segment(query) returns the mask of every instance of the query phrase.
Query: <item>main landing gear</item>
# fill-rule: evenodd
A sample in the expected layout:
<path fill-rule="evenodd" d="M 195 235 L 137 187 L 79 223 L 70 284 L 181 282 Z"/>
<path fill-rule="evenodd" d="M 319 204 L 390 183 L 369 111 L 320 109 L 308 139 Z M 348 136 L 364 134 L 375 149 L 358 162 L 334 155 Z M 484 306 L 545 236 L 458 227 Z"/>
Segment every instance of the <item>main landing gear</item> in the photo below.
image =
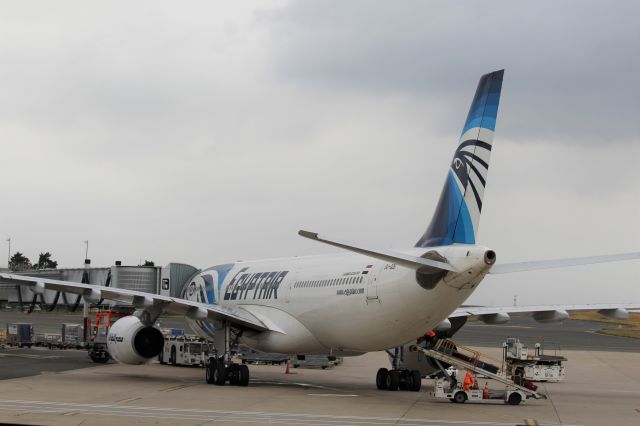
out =
<path fill-rule="evenodd" d="M 420 371 L 399 368 L 403 359 L 404 351 L 404 347 L 397 347 L 392 350 L 386 351 L 390 358 L 392 363 L 392 369 L 380 368 L 377 373 L 376 378 L 376 385 L 379 390 L 388 390 L 392 391 L 403 390 L 418 392 L 421 388 L 422 378 Z"/>
<path fill-rule="evenodd" d="M 224 361 L 224 357 L 218 358 L 210 357 L 205 369 L 206 375 L 206 382 L 209 384 L 214 384 L 220 386 L 224 385 L 228 381 L 230 385 L 247 386 L 249 382 L 249 370 L 247 365 L 243 364 L 238 364 Z"/>
<path fill-rule="evenodd" d="M 205 377 L 207 383 L 222 386 L 228 381 L 230 385 L 244 386 L 248 385 L 250 376 L 248 366 L 243 364 L 236 364 L 231 361 L 232 352 L 231 348 L 236 346 L 241 332 L 233 329 L 228 322 L 219 322 L 216 326 L 213 342 L 215 350 L 214 352 L 215 356 L 210 357 L 205 367 Z"/>
<path fill-rule="evenodd" d="M 422 378 L 420 372 L 417 370 L 395 369 L 389 370 L 385 368 L 380 368 L 377 373 L 376 378 L 376 385 L 379 390 L 388 390 L 392 391 L 403 390 L 418 392 L 421 388 Z"/>

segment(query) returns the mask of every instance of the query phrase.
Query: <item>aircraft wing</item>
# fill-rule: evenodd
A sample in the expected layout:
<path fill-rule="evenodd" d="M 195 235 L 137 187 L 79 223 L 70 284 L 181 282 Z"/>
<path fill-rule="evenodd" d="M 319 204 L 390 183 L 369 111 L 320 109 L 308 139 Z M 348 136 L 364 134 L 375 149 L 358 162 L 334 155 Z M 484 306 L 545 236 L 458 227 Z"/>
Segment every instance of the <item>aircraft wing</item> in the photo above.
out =
<path fill-rule="evenodd" d="M 270 329 L 266 325 L 251 314 L 244 310 L 224 307 L 177 298 L 136 291 L 65 281 L 11 274 L 0 273 L 0 277 L 17 285 L 29 287 L 36 294 L 48 290 L 79 294 L 94 303 L 102 299 L 130 303 L 138 309 L 152 308 L 159 308 L 163 314 L 183 315 L 190 318 L 200 320 L 225 320 L 243 328 L 258 331 L 265 331 Z"/>
<path fill-rule="evenodd" d="M 567 304 L 545 305 L 537 305 L 502 307 L 468 306 L 462 306 L 454 311 L 448 318 L 463 317 L 475 317 L 487 323 L 495 323 L 497 324 L 507 322 L 510 314 L 522 313 L 531 314 L 537 320 L 542 322 L 549 321 L 559 321 L 569 318 L 569 311 L 598 311 L 605 316 L 621 319 L 626 319 L 629 310 L 635 310 L 640 309 L 640 302 L 636 303 L 628 303 L 608 304 L 604 303 L 598 304 Z"/>

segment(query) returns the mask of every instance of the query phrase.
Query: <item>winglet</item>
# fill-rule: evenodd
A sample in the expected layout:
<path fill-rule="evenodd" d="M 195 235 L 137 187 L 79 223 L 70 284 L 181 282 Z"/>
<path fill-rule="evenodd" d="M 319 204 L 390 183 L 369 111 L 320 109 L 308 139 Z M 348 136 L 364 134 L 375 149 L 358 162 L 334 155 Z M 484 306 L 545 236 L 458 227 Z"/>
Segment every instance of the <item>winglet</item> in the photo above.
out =
<path fill-rule="evenodd" d="M 298 233 L 300 236 L 311 239 L 317 240 L 318 238 L 318 233 L 315 233 L 303 230 L 299 230 Z"/>

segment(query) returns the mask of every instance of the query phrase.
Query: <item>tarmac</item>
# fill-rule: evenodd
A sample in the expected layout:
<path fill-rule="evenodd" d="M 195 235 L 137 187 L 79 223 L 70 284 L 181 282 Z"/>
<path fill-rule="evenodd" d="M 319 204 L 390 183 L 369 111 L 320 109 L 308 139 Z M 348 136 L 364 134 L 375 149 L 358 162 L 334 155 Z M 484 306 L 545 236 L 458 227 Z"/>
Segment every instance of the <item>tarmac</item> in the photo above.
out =
<path fill-rule="evenodd" d="M 233 424 L 344 425 L 519 425 L 523 424 L 568 425 L 637 425 L 640 421 L 640 355 L 628 352 L 566 351 L 568 374 L 566 382 L 541 384 L 541 391 L 549 396 L 549 400 L 529 400 L 518 406 L 508 406 L 499 401 L 458 404 L 434 399 L 429 394 L 433 385 L 432 380 L 424 380 L 421 392 L 395 391 L 380 391 L 375 388 L 374 379 L 376 369 L 388 363 L 386 353 L 380 352 L 345 359 L 343 364 L 328 370 L 294 370 L 294 374 L 286 374 L 283 366 L 251 366 L 251 381 L 248 387 L 206 385 L 201 368 L 173 367 L 155 363 L 139 366 L 111 364 L 0 381 L 0 422 L 26 424 L 71 425 L 110 425 L 122 423 L 169 425 Z M 47 354 L 48 349 L 30 350 Z M 487 352 L 500 353 L 494 347 Z"/>
<path fill-rule="evenodd" d="M 540 337 L 546 335 L 545 343 L 570 341 L 572 347 L 583 345 L 584 349 L 560 351 L 568 358 L 566 381 L 559 383 L 540 383 L 540 390 L 550 398 L 546 400 L 529 400 L 518 406 L 508 406 L 499 401 L 458 404 L 432 398 L 433 381 L 424 379 L 421 392 L 395 391 L 378 391 L 375 386 L 375 373 L 380 366 L 388 367 L 387 355 L 382 351 L 345 359 L 342 364 L 328 370 L 292 369 L 293 374 L 285 374 L 284 366 L 250 366 L 251 381 L 248 387 L 206 385 L 202 368 L 174 367 L 153 363 L 137 366 L 115 364 L 97 365 L 91 362 L 84 351 L 8 348 L 0 350 L 0 422 L 12 424 L 82 425 L 145 424 L 173 425 L 230 424 L 349 425 L 512 425 L 535 424 L 556 425 L 640 425 L 640 354 L 637 340 L 594 334 L 597 324 L 572 321 L 560 326 L 540 328 L 523 320 L 508 327 L 467 324 L 455 338 L 461 344 L 474 346 L 495 358 L 500 358 L 502 342 L 505 336 L 517 336 L 531 344 Z M 23 322 L 45 323 L 53 328 L 51 313 L 23 318 Z M 603 337 L 614 350 L 597 350 Z M 474 344 L 473 340 L 493 342 L 486 349 Z M 0 315 L 0 325 L 6 319 Z M 59 322 L 77 322 L 64 319 Z"/>

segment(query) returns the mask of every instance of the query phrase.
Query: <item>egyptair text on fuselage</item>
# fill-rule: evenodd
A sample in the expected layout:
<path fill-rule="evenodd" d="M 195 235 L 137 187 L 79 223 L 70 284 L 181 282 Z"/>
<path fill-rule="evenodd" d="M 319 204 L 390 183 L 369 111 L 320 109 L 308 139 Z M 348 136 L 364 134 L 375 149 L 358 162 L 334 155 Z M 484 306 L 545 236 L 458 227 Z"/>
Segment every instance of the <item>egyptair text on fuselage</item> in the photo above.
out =
<path fill-rule="evenodd" d="M 252 273 L 247 273 L 247 268 L 242 268 L 233 278 L 225 290 L 224 300 L 243 300 L 250 299 L 254 300 L 263 299 L 278 299 L 278 289 L 280 285 L 289 271 L 260 272 Z"/>

